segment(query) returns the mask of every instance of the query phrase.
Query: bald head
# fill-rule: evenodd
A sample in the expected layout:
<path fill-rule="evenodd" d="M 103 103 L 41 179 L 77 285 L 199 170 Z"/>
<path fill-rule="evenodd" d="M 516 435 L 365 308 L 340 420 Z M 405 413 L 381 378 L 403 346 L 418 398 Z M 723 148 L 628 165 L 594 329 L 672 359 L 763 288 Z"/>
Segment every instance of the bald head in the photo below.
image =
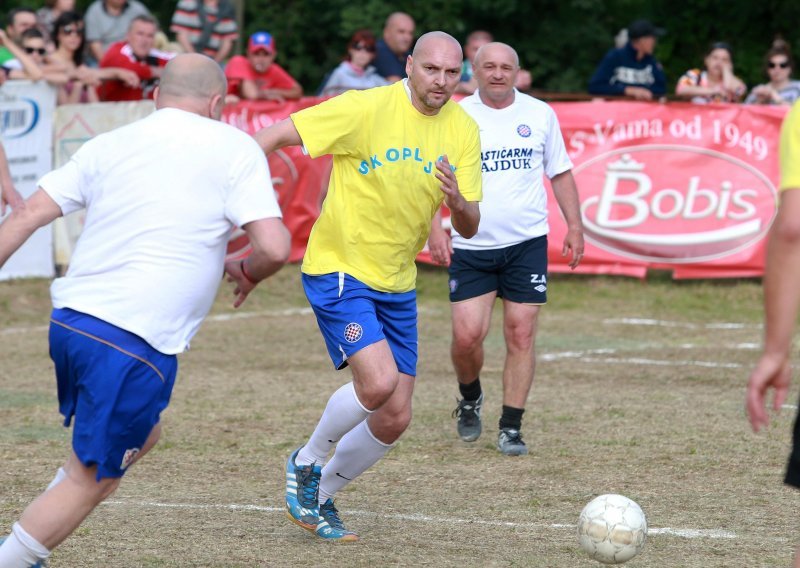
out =
<path fill-rule="evenodd" d="M 415 23 L 412 17 L 406 13 L 400 12 L 394 12 L 387 17 L 383 32 L 383 37 L 385 42 L 391 51 L 399 55 L 404 55 L 408 52 L 412 45 L 415 28 Z"/>
<path fill-rule="evenodd" d="M 507 61 L 512 62 L 515 67 L 519 68 L 519 60 L 517 52 L 513 48 L 506 44 L 499 42 L 490 42 L 480 47 L 475 55 L 474 62 L 474 66 L 479 66 L 481 61 L 487 59 L 504 59 Z"/>
<path fill-rule="evenodd" d="M 216 98 L 223 99 L 227 89 L 227 83 L 223 72 L 219 65 L 209 57 L 198 54 L 181 54 L 172 59 L 165 67 L 159 83 L 159 88 L 156 104 L 157 108 L 173 107 L 205 115 L 205 111 L 209 103 Z"/>
<path fill-rule="evenodd" d="M 457 40 L 452 36 L 442 31 L 433 31 L 422 35 L 417 41 L 412 52 L 412 57 L 416 58 L 421 54 L 430 52 L 432 50 L 442 50 L 451 53 L 456 53 L 458 58 L 462 58 L 462 51 L 461 46 Z"/>

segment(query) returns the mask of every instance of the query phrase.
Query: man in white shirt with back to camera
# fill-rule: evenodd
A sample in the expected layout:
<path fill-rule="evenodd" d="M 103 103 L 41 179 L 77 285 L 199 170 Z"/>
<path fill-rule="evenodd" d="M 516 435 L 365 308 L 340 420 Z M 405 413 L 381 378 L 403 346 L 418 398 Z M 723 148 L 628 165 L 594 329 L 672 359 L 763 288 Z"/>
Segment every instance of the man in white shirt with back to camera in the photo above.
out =
<path fill-rule="evenodd" d="M 429 243 L 433 261 L 449 265 L 449 282 L 453 332 L 451 354 L 462 398 L 454 412 L 458 420 L 457 430 L 462 440 L 472 442 L 480 436 L 483 395 L 479 377 L 484 361 L 483 341 L 488 333 L 495 297 L 503 298 L 505 340 L 507 349 L 503 373 L 503 403 L 497 442 L 498 451 L 506 455 L 522 455 L 528 452 L 520 432 L 523 412 L 534 377 L 535 361 L 534 346 L 539 308 L 546 303 L 547 279 L 547 197 L 542 175 L 550 179 L 554 194 L 568 226 L 561 255 L 573 254 L 569 266 L 575 268 L 583 257 L 584 243 L 578 195 L 560 128 L 554 111 L 546 103 L 519 92 L 514 87 L 519 71 L 518 55 L 510 46 L 500 43 L 488 43 L 480 48 L 475 56 L 473 70 L 479 91 L 461 101 L 462 107 L 480 126 L 484 199 L 480 204 L 481 220 L 477 235 L 468 240 L 453 231 L 452 242 L 442 227 L 440 218 L 434 219 Z"/>
<path fill-rule="evenodd" d="M 252 137 L 219 121 L 226 89 L 224 74 L 214 61 L 197 53 L 175 57 L 165 68 L 156 96 L 156 113 L 86 142 L 67 164 L 41 178 L 38 190 L 0 225 L 0 267 L 36 229 L 67 213 L 86 207 L 85 225 L 66 276 L 55 280 L 51 289 L 53 303 L 49 339 L 58 384 L 59 406 L 67 427 L 74 420 L 72 446 L 68 459 L 45 491 L 27 507 L 0 547 L 0 568 L 39 566 L 117 486 L 129 467 L 155 445 L 161 432 L 159 417 L 168 404 L 177 371 L 176 355 L 186 349 L 214 301 L 224 268 L 235 285 L 235 307 L 241 304 L 257 282 L 279 270 L 289 255 L 289 234 L 282 223 L 265 156 Z M 226 244 L 234 225 L 244 228 L 254 250 L 247 260 L 225 263 Z"/>

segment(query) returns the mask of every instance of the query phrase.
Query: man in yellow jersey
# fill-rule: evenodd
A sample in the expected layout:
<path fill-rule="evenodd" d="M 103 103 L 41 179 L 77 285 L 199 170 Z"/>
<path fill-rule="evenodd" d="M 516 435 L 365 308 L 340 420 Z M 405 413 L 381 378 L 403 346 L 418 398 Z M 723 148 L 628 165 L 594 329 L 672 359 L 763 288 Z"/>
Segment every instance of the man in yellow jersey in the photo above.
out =
<path fill-rule="evenodd" d="M 782 127 L 780 143 L 780 163 L 781 167 L 780 202 L 776 219 L 771 229 L 767 249 L 766 267 L 763 282 L 765 317 L 765 337 L 762 355 L 750 376 L 747 390 L 746 405 L 752 427 L 756 432 L 768 424 L 768 416 L 765 409 L 767 390 L 774 389 L 773 408 L 779 412 L 787 397 L 791 379 L 790 358 L 793 332 L 800 303 L 800 104 L 795 104 L 787 116 Z M 796 418 L 793 433 L 793 445 L 785 476 L 785 483 L 796 488 L 800 488 L 800 418 Z M 800 547 L 795 551 L 794 568 L 800 568 Z"/>
<path fill-rule="evenodd" d="M 480 217 L 478 202 L 481 198 L 480 144 L 477 125 L 450 97 L 459 81 L 462 52 L 458 41 L 444 32 L 429 32 L 418 40 L 405 68 L 409 78 L 386 87 L 350 92 L 294 114 L 287 120 L 256 133 L 256 139 L 267 153 L 284 146 L 303 144 L 312 157 L 333 154 L 333 171 L 321 214 L 312 230 L 302 267 L 304 288 L 336 369 L 351 366 L 353 380 L 335 391 L 309 440 L 289 456 L 287 464 L 286 514 L 296 523 L 325 539 L 353 541 L 359 537 L 344 527 L 332 499 L 338 491 L 382 458 L 409 425 L 417 357 L 416 267 L 415 258 L 426 242 L 432 217 L 444 199 L 459 234 L 469 237 L 476 233 Z M 336 450 L 329 462 L 327 456 L 336 445 Z"/>

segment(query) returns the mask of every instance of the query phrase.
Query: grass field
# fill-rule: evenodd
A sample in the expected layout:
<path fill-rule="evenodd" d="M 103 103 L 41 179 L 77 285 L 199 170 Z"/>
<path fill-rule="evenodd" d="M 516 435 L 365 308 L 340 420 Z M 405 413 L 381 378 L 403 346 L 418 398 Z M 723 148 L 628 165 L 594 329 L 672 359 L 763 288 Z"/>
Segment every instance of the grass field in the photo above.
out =
<path fill-rule="evenodd" d="M 397 447 L 385 459 L 350 486 L 337 500 L 345 520 L 363 539 L 354 545 L 324 543 L 287 521 L 283 513 L 283 470 L 287 454 L 309 435 L 330 393 L 350 375 L 333 371 L 300 289 L 298 267 L 290 266 L 257 291 L 236 314 L 230 307 L 230 289 L 224 285 L 211 315 L 183 357 L 171 407 L 165 412 L 163 441 L 127 475 L 119 491 L 52 555 L 50 567 L 285 566 L 599 566 L 578 548 L 574 527 L 580 510 L 594 495 L 621 492 L 640 503 L 652 528 L 644 552 L 628 564 L 640 567 L 739 567 L 788 566 L 798 535 L 798 494 L 781 484 L 798 390 L 793 389 L 788 406 L 762 435 L 751 434 L 743 409 L 744 384 L 761 340 L 761 294 L 758 282 L 673 282 L 661 273 L 644 282 L 616 278 L 552 276 L 549 304 L 541 314 L 536 380 L 522 428 L 532 455 L 504 458 L 494 448 L 499 412 L 503 346 L 498 309 L 487 345 L 487 360 L 482 379 L 486 393 L 484 436 L 471 445 L 458 440 L 451 415 L 457 391 L 449 360 L 450 323 L 444 271 L 427 268 L 420 272 L 420 362 L 413 423 Z M 46 338 L 49 310 L 48 281 L 0 282 L 0 534 L 5 533 L 24 507 L 48 483 L 65 456 L 69 438 L 59 419 Z"/>

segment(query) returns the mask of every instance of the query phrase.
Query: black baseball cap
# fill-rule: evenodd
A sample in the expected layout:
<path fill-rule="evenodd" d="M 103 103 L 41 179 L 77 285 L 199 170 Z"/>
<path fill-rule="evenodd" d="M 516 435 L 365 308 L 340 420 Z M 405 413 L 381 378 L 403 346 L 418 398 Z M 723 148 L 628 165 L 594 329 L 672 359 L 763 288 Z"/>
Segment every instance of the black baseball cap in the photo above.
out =
<path fill-rule="evenodd" d="M 627 27 L 629 40 L 639 39 L 638 38 L 650 36 L 657 37 L 663 36 L 666 31 L 662 28 L 655 27 L 649 20 L 641 19 L 633 22 Z"/>

